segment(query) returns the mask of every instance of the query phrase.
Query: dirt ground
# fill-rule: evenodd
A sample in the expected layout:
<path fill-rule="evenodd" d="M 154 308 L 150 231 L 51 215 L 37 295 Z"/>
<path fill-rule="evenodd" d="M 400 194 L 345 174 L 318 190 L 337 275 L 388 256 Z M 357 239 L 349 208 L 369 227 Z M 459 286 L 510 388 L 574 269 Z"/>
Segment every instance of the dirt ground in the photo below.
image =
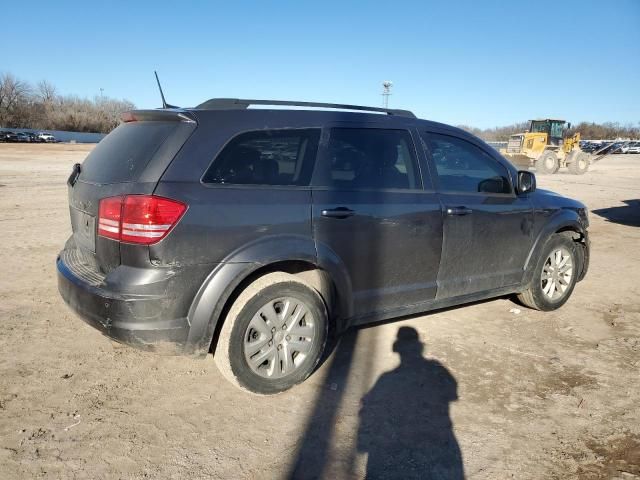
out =
<path fill-rule="evenodd" d="M 565 173 L 539 177 L 539 186 L 580 199 L 591 208 L 592 269 L 563 308 L 553 313 L 534 312 L 502 298 L 353 331 L 343 337 L 332 355 L 307 382 L 279 396 L 259 397 L 246 394 L 225 383 L 210 357 L 204 361 L 154 355 L 115 345 L 75 317 L 58 296 L 54 260 L 70 232 L 65 181 L 73 163 L 82 161 L 90 145 L 0 145 L 0 479 L 47 478 L 364 478 L 420 478 L 527 479 L 640 478 L 640 155 L 614 156 L 599 163 L 584 177 Z M 447 467 L 426 471 L 423 466 L 444 459 Z M 422 459 L 424 463 L 404 461 L 409 457 Z"/>

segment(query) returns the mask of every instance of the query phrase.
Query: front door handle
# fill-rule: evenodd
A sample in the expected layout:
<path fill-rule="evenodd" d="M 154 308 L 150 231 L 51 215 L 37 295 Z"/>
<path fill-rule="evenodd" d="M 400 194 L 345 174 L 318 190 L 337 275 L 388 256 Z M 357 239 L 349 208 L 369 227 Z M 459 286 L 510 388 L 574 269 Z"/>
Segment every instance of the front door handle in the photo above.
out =
<path fill-rule="evenodd" d="M 473 211 L 466 207 L 460 206 L 458 207 L 447 207 L 446 210 L 446 214 L 450 216 L 462 216 L 471 214 Z"/>
<path fill-rule="evenodd" d="M 346 207 L 338 207 L 333 209 L 325 209 L 321 211 L 321 215 L 324 217 L 340 219 L 348 218 L 349 217 L 355 215 L 356 212 Z"/>

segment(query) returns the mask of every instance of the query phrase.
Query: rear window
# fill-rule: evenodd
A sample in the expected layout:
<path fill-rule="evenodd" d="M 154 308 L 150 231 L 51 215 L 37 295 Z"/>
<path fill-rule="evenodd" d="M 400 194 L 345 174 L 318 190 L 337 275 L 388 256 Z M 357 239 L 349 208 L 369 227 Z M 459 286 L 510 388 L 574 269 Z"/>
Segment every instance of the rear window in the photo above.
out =
<path fill-rule="evenodd" d="M 285 130 L 264 130 L 248 132 L 238 135 L 225 146 L 203 177 L 203 182 L 208 183 L 226 184 L 302 186 L 309 185 L 320 137 L 320 129 L 287 129 Z"/>
<path fill-rule="evenodd" d="M 158 149 L 177 127 L 180 122 L 166 122 L 151 121 L 147 122 L 131 122 L 121 124 L 101 141 L 85 160 L 82 166 L 80 179 L 87 182 L 96 183 L 116 183 L 136 181 L 150 160 Z"/>

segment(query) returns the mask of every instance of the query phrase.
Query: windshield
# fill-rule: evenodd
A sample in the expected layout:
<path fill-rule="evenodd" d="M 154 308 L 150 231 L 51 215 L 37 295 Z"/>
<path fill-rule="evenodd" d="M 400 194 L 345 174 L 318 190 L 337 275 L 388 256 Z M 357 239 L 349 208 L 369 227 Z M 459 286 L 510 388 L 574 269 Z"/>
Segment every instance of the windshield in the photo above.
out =
<path fill-rule="evenodd" d="M 530 131 L 533 133 L 548 133 L 549 131 L 549 122 L 543 121 L 532 121 Z"/>
<path fill-rule="evenodd" d="M 556 121 L 544 120 L 542 121 L 531 121 L 530 132 L 535 133 L 547 133 L 551 137 L 558 138 L 562 138 L 563 134 L 564 121 Z"/>

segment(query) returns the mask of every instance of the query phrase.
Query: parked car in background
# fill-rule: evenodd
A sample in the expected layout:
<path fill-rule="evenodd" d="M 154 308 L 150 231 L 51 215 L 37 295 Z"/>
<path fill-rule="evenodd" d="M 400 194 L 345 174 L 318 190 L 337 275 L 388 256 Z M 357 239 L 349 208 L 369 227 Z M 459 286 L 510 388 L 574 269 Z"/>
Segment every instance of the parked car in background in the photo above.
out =
<path fill-rule="evenodd" d="M 626 153 L 627 145 L 625 142 L 617 142 L 613 144 L 612 149 L 610 153 L 613 154 L 619 154 Z"/>
<path fill-rule="evenodd" d="M 22 132 L 18 132 L 17 134 L 16 132 L 17 141 L 23 143 L 28 143 L 32 142 L 32 138 L 28 133 Z"/>
<path fill-rule="evenodd" d="M 43 132 L 38 132 L 37 135 L 39 141 L 44 142 L 56 142 L 56 138 L 51 133 Z"/>
<path fill-rule="evenodd" d="M 588 215 L 583 203 L 537 188 L 533 173 L 518 170 L 481 139 L 457 128 L 416 118 L 410 111 L 300 102 L 212 99 L 193 109 L 131 111 L 123 115 L 124 122 L 94 148 L 82 165 L 76 163 L 68 180 L 71 225 L 73 232 L 57 259 L 58 285 L 62 297 L 80 317 L 106 335 L 141 348 L 203 357 L 212 351 L 220 371 L 236 386 L 261 394 L 278 393 L 307 378 L 322 358 L 329 327 L 337 334 L 353 326 L 514 293 L 525 306 L 546 311 L 560 308 L 586 273 L 589 264 Z M 255 104 L 322 108 L 326 111 L 249 109 Z"/>
<path fill-rule="evenodd" d="M 2 141 L 7 142 L 17 142 L 18 140 L 16 133 L 9 131 L 5 131 L 1 133 L 3 134 L 3 136 Z"/>
<path fill-rule="evenodd" d="M 591 153 L 596 151 L 603 147 L 603 145 L 601 142 L 581 141 L 580 144 L 581 148 L 584 152 Z"/>
<path fill-rule="evenodd" d="M 628 145 L 626 153 L 631 154 L 640 154 L 640 141 L 635 141 L 637 142 L 632 142 Z"/>
<path fill-rule="evenodd" d="M 22 132 L 0 131 L 0 142 L 11 142 L 34 143 L 42 143 L 46 142 L 48 143 L 57 142 L 57 140 L 53 134 L 46 132 Z"/>

